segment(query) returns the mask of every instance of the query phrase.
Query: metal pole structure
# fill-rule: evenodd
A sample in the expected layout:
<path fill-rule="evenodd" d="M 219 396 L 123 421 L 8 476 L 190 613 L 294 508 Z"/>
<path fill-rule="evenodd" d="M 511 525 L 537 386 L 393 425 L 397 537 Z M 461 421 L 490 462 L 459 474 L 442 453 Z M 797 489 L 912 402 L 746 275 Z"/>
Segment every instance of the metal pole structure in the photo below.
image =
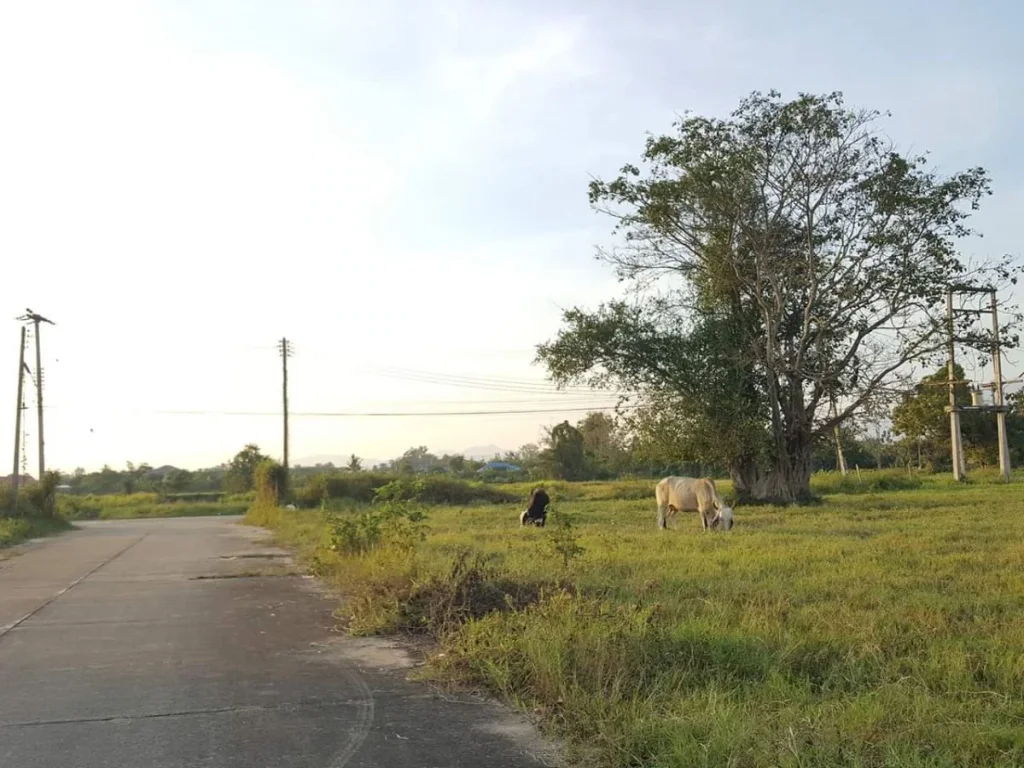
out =
<path fill-rule="evenodd" d="M 1003 383 L 1001 369 L 1001 347 L 997 308 L 997 295 L 995 289 L 990 293 L 991 299 L 992 326 L 993 332 L 993 361 L 994 377 L 993 388 L 996 411 L 1000 474 L 1005 481 L 1010 481 L 1010 461 L 1008 441 L 1006 415 L 1004 408 L 1004 400 Z"/>
<path fill-rule="evenodd" d="M 43 403 L 43 371 L 41 363 L 40 323 L 44 322 L 55 326 L 52 321 L 27 308 L 27 314 L 18 320 L 31 321 L 34 326 L 36 357 L 35 381 L 37 392 L 37 413 L 39 434 L 38 438 L 39 458 L 39 480 L 41 483 L 45 470 L 45 452 L 44 447 L 43 414 L 44 410 Z"/>
<path fill-rule="evenodd" d="M 21 429 L 21 417 L 23 406 L 23 388 L 25 364 L 24 360 L 26 333 L 26 328 L 22 325 L 20 337 L 17 394 L 17 405 L 15 427 L 14 454 L 12 481 L 14 511 L 16 514 L 18 507 L 19 473 L 19 464 Z"/>
<path fill-rule="evenodd" d="M 954 479 L 960 481 L 965 479 L 966 474 L 961 437 L 960 420 L 955 397 L 955 353 L 953 299 L 952 288 L 948 288 L 946 293 L 948 336 L 948 363 L 947 368 L 951 442 L 951 455 Z"/>

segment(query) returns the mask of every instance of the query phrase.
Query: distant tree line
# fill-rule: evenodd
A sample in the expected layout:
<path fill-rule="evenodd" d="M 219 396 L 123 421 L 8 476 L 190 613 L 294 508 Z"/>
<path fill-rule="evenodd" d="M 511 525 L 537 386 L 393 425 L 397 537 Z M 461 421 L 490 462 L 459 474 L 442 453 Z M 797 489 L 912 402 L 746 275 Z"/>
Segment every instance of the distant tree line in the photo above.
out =
<path fill-rule="evenodd" d="M 330 463 L 291 468 L 291 481 L 298 485 L 324 475 L 362 472 L 366 469 L 392 475 L 438 474 L 492 482 L 553 479 L 575 481 L 614 479 L 627 476 L 654 477 L 670 474 L 728 476 L 730 467 L 701 451 L 704 435 L 694 435 L 691 442 L 672 420 L 671 409 L 657 415 L 652 411 L 615 416 L 596 410 L 573 424 L 567 420 L 545 429 L 542 439 L 484 461 L 457 454 L 434 455 L 426 446 L 412 447 L 393 460 L 365 469 L 359 456 L 352 455 L 343 468 Z M 846 422 L 837 432 L 848 468 L 903 468 L 947 472 L 951 466 L 949 418 L 944 409 L 948 402 L 945 367 L 923 378 L 912 391 L 905 393 L 890 411 L 865 420 Z M 216 467 L 194 470 L 129 462 L 120 471 L 107 466 L 93 473 L 78 467 L 72 474 L 59 474 L 59 482 L 77 494 L 125 494 L 146 492 L 164 495 L 206 492 L 245 493 L 253 490 L 256 467 L 267 457 L 256 444 L 247 444 L 230 460 Z M 969 412 L 962 413 L 963 440 L 970 467 L 990 467 L 998 464 L 995 416 L 991 413 Z M 1024 390 L 1009 394 L 1008 433 L 1012 464 L 1024 465 Z M 815 443 L 811 460 L 814 471 L 838 469 L 835 434 L 820 437 Z M 957 384 L 955 391 L 958 404 L 971 404 L 971 394 L 966 384 Z M 955 368 L 956 380 L 964 381 L 963 369 Z M 495 462 L 514 467 L 489 468 Z"/>

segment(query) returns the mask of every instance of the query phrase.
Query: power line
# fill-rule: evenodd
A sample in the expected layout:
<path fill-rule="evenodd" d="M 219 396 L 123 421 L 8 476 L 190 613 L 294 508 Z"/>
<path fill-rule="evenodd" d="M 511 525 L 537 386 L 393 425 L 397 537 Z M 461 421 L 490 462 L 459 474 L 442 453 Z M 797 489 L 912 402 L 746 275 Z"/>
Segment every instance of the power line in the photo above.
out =
<path fill-rule="evenodd" d="M 512 410 L 486 410 L 399 412 L 292 412 L 288 414 L 293 417 L 332 418 L 336 417 L 347 418 L 374 417 L 440 417 L 507 415 L 526 415 L 552 413 L 587 412 L 602 410 L 614 410 L 618 408 L 634 408 L 638 406 L 620 406 L 608 405 L 600 406 L 544 409 Z M 256 417 L 282 417 L 282 412 L 258 411 L 179 410 L 154 410 L 145 411 L 149 413 L 175 415 L 210 415 Z"/>
<path fill-rule="evenodd" d="M 587 395 L 602 396 L 602 390 L 586 388 L 566 388 L 560 389 L 554 385 L 543 382 L 528 382 L 521 380 L 499 379 L 441 374 L 399 369 L 383 368 L 377 370 L 378 375 L 401 380 L 488 391 L 515 392 L 527 394 L 563 395 Z M 614 397 L 621 393 L 612 392 L 604 395 Z"/>

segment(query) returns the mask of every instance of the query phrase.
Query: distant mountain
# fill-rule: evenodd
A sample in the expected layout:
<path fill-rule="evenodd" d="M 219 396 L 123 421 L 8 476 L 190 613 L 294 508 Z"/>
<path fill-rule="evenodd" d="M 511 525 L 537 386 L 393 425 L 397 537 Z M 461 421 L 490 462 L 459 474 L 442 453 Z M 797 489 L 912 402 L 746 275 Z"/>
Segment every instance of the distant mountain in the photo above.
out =
<path fill-rule="evenodd" d="M 493 459 L 496 455 L 501 456 L 506 452 L 497 445 L 493 445 L 473 446 L 465 449 L 459 452 L 468 459 L 483 460 Z"/>

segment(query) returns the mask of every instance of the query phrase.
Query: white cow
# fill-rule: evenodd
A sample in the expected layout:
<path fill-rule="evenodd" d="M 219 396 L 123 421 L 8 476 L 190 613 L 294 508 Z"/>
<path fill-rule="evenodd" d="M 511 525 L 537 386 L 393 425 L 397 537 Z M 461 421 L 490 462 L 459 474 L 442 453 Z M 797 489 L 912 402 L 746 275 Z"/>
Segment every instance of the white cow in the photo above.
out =
<path fill-rule="evenodd" d="M 656 496 L 658 516 L 658 528 L 666 529 L 668 518 L 680 511 L 696 511 L 700 513 L 703 530 L 720 526 L 725 530 L 731 529 L 733 522 L 733 511 L 725 502 L 718 492 L 713 480 L 709 478 L 692 478 L 671 476 L 661 480 L 656 486 Z"/>

